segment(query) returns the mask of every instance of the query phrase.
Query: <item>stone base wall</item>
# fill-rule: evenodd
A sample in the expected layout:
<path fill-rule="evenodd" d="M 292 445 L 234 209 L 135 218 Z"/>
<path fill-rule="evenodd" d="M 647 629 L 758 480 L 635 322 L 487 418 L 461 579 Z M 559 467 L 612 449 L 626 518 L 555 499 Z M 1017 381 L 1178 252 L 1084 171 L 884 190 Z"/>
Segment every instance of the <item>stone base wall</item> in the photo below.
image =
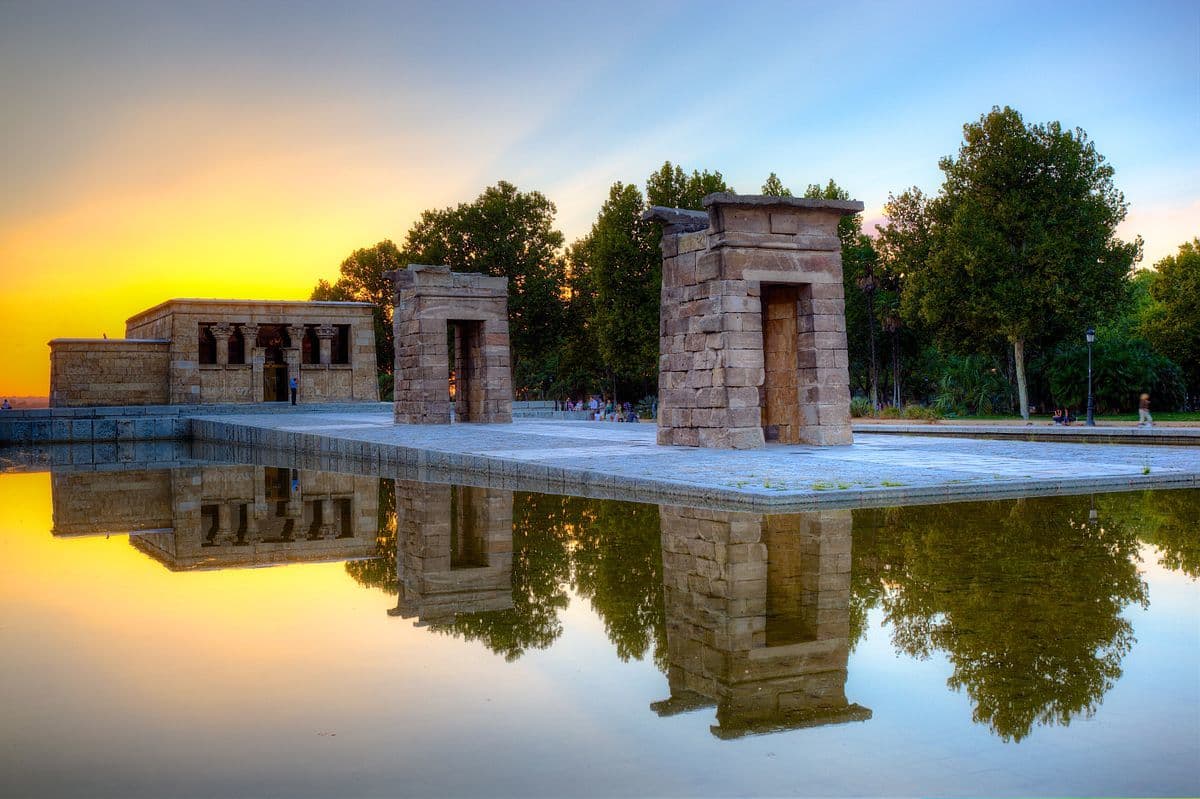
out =
<path fill-rule="evenodd" d="M 851 443 L 849 379 L 838 219 L 861 208 L 861 203 L 717 194 L 705 199 L 708 215 L 655 208 L 647 216 L 668 223 L 662 239 L 663 273 L 660 327 L 660 404 L 658 438 L 660 444 L 754 449 L 769 441 L 823 445 Z M 702 230 L 686 229 L 705 224 Z"/>
<path fill-rule="evenodd" d="M 452 273 L 448 267 L 413 266 L 389 274 L 395 287 L 395 422 L 406 424 L 449 424 L 453 417 L 462 422 L 506 423 L 512 420 L 512 388 L 507 303 L 507 280 L 478 274 Z M 452 328 L 457 384 L 456 399 L 451 401 L 449 385 Z"/>
<path fill-rule="evenodd" d="M 119 339 L 107 340 L 57 339 L 50 342 L 51 354 L 50 407 L 110 406 L 163 404 L 168 401 L 169 342 Z"/>

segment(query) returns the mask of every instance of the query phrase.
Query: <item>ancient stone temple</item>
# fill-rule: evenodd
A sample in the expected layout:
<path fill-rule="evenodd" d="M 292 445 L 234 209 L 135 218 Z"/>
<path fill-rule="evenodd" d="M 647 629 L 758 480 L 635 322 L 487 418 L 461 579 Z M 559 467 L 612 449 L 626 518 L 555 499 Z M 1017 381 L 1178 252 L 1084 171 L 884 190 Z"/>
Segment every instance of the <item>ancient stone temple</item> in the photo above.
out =
<path fill-rule="evenodd" d="M 372 306 L 368 303 L 174 299 L 142 312 L 126 320 L 126 339 L 56 339 L 51 342 L 51 407 L 282 402 L 289 401 L 289 381 L 296 377 L 300 402 L 379 401 Z"/>
<path fill-rule="evenodd" d="M 840 217 L 863 210 L 862 202 L 715 194 L 704 198 L 705 212 L 653 207 L 645 215 L 664 224 L 658 434 L 659 444 L 756 449 L 766 442 L 830 445 L 851 443 L 849 382 L 841 257 L 837 226 Z"/>
<path fill-rule="evenodd" d="M 507 304 L 507 278 L 471 273 L 455 273 L 445 266 L 410 265 L 407 269 L 387 273 L 394 286 L 395 378 L 395 422 L 411 424 L 447 424 L 451 422 L 512 422 L 512 392 Z"/>
<path fill-rule="evenodd" d="M 716 704 L 717 724 L 711 731 L 721 739 L 784 729 L 866 720 L 872 711 L 848 701 L 845 691 L 850 643 L 852 514 L 848 509 L 773 515 L 716 511 L 665 506 L 660 509 L 670 697 L 652 706 L 662 716 Z"/>

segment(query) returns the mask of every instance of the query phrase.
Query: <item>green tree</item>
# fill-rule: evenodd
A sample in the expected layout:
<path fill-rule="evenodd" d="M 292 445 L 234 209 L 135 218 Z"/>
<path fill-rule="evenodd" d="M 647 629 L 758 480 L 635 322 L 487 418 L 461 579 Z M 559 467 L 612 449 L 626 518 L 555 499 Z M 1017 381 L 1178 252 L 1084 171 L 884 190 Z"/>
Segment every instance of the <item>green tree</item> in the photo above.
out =
<path fill-rule="evenodd" d="M 511 183 L 502 181 L 486 189 L 473 203 L 424 212 L 407 234 L 404 246 L 414 262 L 449 265 L 453 271 L 476 272 L 508 278 L 510 334 L 513 363 L 514 387 L 520 392 L 548 392 L 556 377 L 559 340 L 565 323 L 563 298 L 566 287 L 565 260 L 562 253 L 564 236 L 554 228 L 555 205 L 538 191 L 523 192 Z"/>
<path fill-rule="evenodd" d="M 1181 245 L 1177 254 L 1165 257 L 1156 264 L 1149 287 L 1153 303 L 1148 309 L 1141 330 L 1157 351 L 1177 362 L 1183 369 L 1189 395 L 1193 397 L 1200 395 L 1200 236 Z"/>
<path fill-rule="evenodd" d="M 592 293 L 589 324 L 606 375 L 636 386 L 640 396 L 653 391 L 656 384 L 659 349 L 659 317 L 661 274 L 661 254 L 658 244 L 661 233 L 657 224 L 641 219 L 645 205 L 642 194 L 635 185 L 619 183 L 614 184 L 589 234 L 572 247 L 572 267 L 586 277 L 586 289 Z"/>
<path fill-rule="evenodd" d="M 321 279 L 309 297 L 313 300 L 370 302 L 374 307 L 377 368 L 380 373 L 392 374 L 394 363 L 394 347 L 392 319 L 392 288 L 384 276 L 385 272 L 404 267 L 408 262 L 407 254 L 402 252 L 391 240 L 384 240 L 371 247 L 356 250 L 342 262 L 339 268 L 340 276 L 333 285 Z"/>
<path fill-rule="evenodd" d="M 1140 252 L 1140 240 L 1127 244 L 1116 237 L 1115 228 L 1126 216 L 1127 203 L 1112 181 L 1113 171 L 1082 129 L 1064 130 L 1058 122 L 1026 125 L 1017 110 L 998 107 L 967 126 L 957 158 L 949 156 L 939 161 L 945 180 L 932 206 L 934 238 L 929 259 L 909 273 L 903 302 L 909 319 L 920 319 L 946 341 L 958 344 L 987 342 L 998 336 L 1012 346 L 1021 413 L 1027 419 L 1029 406 L 1025 364 L 1027 344 L 1074 335 L 1111 314 L 1124 298 L 1127 277 Z"/>
<path fill-rule="evenodd" d="M 793 197 L 792 192 L 786 187 L 782 183 L 775 172 L 771 172 L 761 188 L 761 194 L 766 196 L 785 197 Z"/>
<path fill-rule="evenodd" d="M 646 183 L 646 197 L 649 205 L 699 210 L 703 207 L 702 199 L 710 193 L 733 192 L 733 188 L 726 184 L 720 172 L 694 171 L 689 175 L 679 166 L 667 161 L 648 177 Z"/>
<path fill-rule="evenodd" d="M 901 308 L 906 275 L 921 267 L 930 256 L 932 228 L 928 198 L 915 186 L 897 195 L 890 195 L 883 211 L 888 223 L 876 226 L 877 234 L 874 243 L 878 256 L 877 275 L 879 284 L 876 310 L 883 330 L 888 333 L 891 346 L 892 376 L 892 404 L 898 407 L 903 402 L 901 355 L 907 341 L 909 350 L 919 347 L 911 329 L 906 331 Z"/>

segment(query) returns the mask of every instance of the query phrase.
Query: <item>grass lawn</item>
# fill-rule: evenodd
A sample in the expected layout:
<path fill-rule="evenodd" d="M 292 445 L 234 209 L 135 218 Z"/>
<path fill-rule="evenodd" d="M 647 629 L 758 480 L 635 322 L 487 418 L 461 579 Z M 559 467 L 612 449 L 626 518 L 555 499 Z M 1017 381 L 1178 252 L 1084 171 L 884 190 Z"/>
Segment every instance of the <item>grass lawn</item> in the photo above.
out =
<path fill-rule="evenodd" d="M 1156 422 L 1191 422 L 1200 423 L 1200 412 L 1160 412 L 1151 410 L 1153 418 Z M 980 415 L 947 417 L 945 421 L 1010 421 L 1020 419 L 1019 415 Z M 1138 418 L 1137 412 L 1121 414 L 1096 414 L 1095 419 L 1099 422 L 1103 421 L 1114 422 L 1137 422 Z M 1051 417 L 1047 415 L 1031 415 L 1030 420 L 1051 422 Z M 1078 411 L 1078 417 L 1081 421 L 1086 418 L 1086 411 Z"/>

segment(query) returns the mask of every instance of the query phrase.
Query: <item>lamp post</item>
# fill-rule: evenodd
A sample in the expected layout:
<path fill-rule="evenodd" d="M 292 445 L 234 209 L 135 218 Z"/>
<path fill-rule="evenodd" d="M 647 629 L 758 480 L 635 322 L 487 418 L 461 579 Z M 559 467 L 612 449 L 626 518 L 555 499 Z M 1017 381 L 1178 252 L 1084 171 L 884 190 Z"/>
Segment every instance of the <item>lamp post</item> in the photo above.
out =
<path fill-rule="evenodd" d="M 1092 347 L 1095 340 L 1095 329 L 1089 327 L 1086 331 L 1086 339 L 1088 346 L 1088 393 L 1086 426 L 1095 426 L 1094 413 L 1094 403 L 1092 369 Z"/>

